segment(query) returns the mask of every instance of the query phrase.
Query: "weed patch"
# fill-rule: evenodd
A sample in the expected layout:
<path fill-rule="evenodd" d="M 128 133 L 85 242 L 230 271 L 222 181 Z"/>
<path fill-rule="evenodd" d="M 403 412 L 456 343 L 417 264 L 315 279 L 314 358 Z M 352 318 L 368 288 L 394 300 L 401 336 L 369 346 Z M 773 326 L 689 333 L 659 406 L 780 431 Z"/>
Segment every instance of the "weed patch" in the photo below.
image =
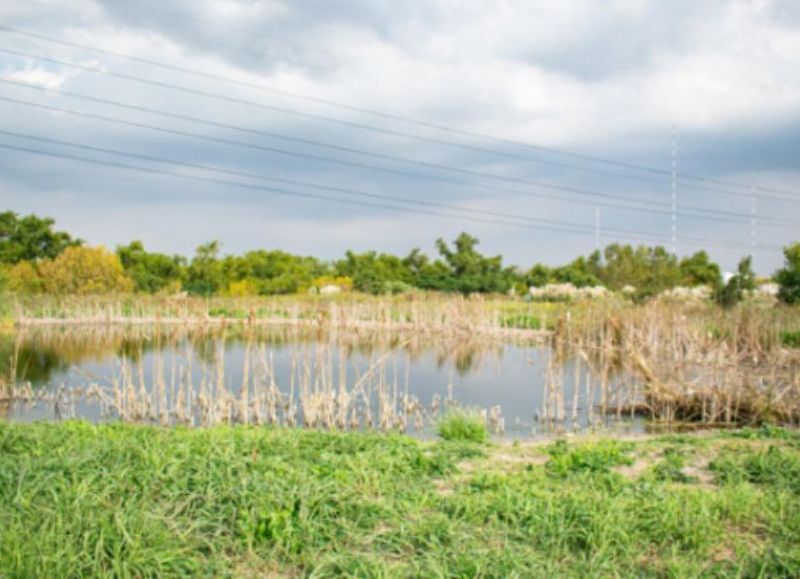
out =
<path fill-rule="evenodd" d="M 445 441 L 457 441 L 482 443 L 486 441 L 488 437 L 488 432 L 485 419 L 480 410 L 467 408 L 450 408 L 439 421 L 437 428 L 439 434 Z"/>

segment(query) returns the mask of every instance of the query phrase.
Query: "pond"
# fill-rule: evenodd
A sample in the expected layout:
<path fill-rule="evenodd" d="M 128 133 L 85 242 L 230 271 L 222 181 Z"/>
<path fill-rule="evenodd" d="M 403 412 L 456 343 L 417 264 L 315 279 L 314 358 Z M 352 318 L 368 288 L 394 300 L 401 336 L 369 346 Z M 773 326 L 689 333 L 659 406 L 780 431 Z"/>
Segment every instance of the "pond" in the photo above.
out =
<path fill-rule="evenodd" d="M 460 335 L 320 331 L 294 328 L 245 327 L 66 326 L 26 329 L 0 336 L 0 372 L 12 386 L 0 407 L 0 416 L 12 421 L 55 420 L 79 418 L 95 421 L 121 420 L 168 425 L 207 426 L 222 423 L 273 424 L 332 429 L 370 429 L 405 432 L 422 438 L 433 435 L 437 418 L 451 406 L 473 407 L 485 412 L 488 426 L 496 436 L 526 437 L 612 425 L 624 430 L 641 430 L 644 425 L 617 401 L 623 378 L 600 379 L 582 357 L 557 356 L 544 345 L 531 340 L 512 341 Z"/>

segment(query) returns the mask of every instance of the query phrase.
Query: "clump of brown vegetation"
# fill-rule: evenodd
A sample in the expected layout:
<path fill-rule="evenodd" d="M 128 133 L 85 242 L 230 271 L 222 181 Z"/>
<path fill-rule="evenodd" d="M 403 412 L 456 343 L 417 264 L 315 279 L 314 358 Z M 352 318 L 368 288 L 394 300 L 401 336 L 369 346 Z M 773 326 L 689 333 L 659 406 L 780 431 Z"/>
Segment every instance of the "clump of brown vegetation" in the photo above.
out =
<path fill-rule="evenodd" d="M 630 412 L 643 414 L 660 421 L 690 421 L 713 424 L 776 422 L 797 424 L 800 420 L 800 349 L 785 348 L 780 338 L 786 325 L 797 322 L 797 314 L 784 309 L 751 304 L 727 312 L 704 304 L 694 305 L 655 302 L 635 308 L 599 308 L 575 321 L 560 320 L 550 338 L 554 360 L 562 366 L 567 359 L 573 361 L 577 378 L 586 369 L 588 399 L 598 402 L 601 414 Z"/>

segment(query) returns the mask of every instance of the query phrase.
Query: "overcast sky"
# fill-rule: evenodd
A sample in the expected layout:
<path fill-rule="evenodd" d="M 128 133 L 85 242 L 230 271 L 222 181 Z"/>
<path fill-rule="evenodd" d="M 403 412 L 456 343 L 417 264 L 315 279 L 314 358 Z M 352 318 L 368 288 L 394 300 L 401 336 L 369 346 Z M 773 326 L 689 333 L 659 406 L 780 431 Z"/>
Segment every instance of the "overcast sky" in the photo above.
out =
<path fill-rule="evenodd" d="M 0 4 L 0 33 L 0 132 L 0 157 L 0 205 L 5 209 L 55 217 L 59 226 L 94 244 L 113 246 L 140 238 L 149 249 L 188 254 L 201 242 L 218 238 L 227 254 L 265 247 L 335 259 L 348 249 L 405 253 L 415 246 L 433 254 L 433 240 L 467 231 L 477 236 L 485 253 L 502 253 L 512 264 L 561 263 L 595 248 L 598 221 L 601 245 L 615 241 L 671 244 L 672 126 L 677 140 L 677 250 L 682 256 L 704 246 L 728 269 L 749 250 L 755 232 L 757 271 L 770 274 L 781 262 L 780 246 L 800 237 L 800 6 L 796 0 L 518 0 L 291 0 L 12 0 Z M 23 135 L 106 149 L 101 151 L 27 138 Z M 755 193 L 756 227 L 751 228 L 752 186 Z"/>

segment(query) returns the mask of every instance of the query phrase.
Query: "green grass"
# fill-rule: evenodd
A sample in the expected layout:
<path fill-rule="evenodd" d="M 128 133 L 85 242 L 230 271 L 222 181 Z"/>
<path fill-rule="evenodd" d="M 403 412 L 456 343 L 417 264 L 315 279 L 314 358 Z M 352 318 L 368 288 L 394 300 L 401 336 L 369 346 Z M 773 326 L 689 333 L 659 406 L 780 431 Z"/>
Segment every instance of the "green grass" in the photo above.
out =
<path fill-rule="evenodd" d="M 437 426 L 438 433 L 445 441 L 458 441 L 482 443 L 488 439 L 488 432 L 485 420 L 480 410 L 467 408 L 452 408 L 447 410 L 443 417 L 439 419 Z"/>
<path fill-rule="evenodd" d="M 687 454 L 692 451 L 671 446 L 665 448 L 663 452 L 663 459 L 654 465 L 650 470 L 650 474 L 656 481 L 661 482 L 690 483 L 698 482 L 698 478 L 685 472 Z"/>
<path fill-rule="evenodd" d="M 570 446 L 564 441 L 558 441 L 548 449 L 548 454 L 552 457 L 546 465 L 550 471 L 561 476 L 565 476 L 576 473 L 609 473 L 613 467 L 633 464 L 633 458 L 629 455 L 634 446 L 630 443 L 622 443 L 612 440 L 603 440 L 596 443 L 589 443 L 578 447 Z"/>
<path fill-rule="evenodd" d="M 709 465 L 720 482 L 746 482 L 758 485 L 765 485 L 800 495 L 800 453 L 782 450 L 777 446 L 771 445 L 766 450 L 736 449 L 725 453 Z"/>
<path fill-rule="evenodd" d="M 630 443 L 607 440 L 543 445 L 479 445 L 446 441 L 422 442 L 398 435 L 340 434 L 296 430 L 235 427 L 194 430 L 78 423 L 17 425 L 0 423 L 0 577 L 162 576 L 465 577 L 707 576 L 788 577 L 800 575 L 800 449 L 785 434 L 738 439 L 728 435 L 705 436 L 702 446 L 674 437 Z M 706 454 L 710 482 L 676 481 L 674 473 Z M 674 455 L 664 476 L 652 476 L 654 465 Z M 635 477 L 631 465 L 656 460 Z"/>

